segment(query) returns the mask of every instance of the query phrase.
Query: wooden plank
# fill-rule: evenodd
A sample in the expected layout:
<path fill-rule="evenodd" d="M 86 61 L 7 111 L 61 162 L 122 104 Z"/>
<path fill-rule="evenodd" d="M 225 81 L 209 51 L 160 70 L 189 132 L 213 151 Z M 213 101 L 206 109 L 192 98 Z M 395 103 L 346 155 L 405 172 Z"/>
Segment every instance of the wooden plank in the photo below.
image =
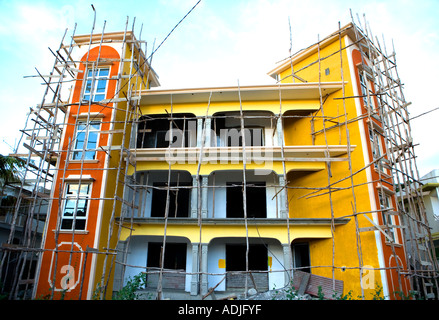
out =
<path fill-rule="evenodd" d="M 35 280 L 33 279 L 22 279 L 24 280 L 19 280 L 18 283 L 19 285 L 28 284 L 34 284 L 35 282 Z"/>
<path fill-rule="evenodd" d="M 44 155 L 44 154 L 31 147 L 31 146 L 25 143 L 23 143 L 23 146 L 29 150 L 34 154 L 46 161 L 49 162 L 54 160 L 56 159 L 50 159 L 50 154 L 52 157 L 56 157 L 57 155 L 56 153 L 52 151 L 51 153 L 50 150 L 45 158 Z"/>
<path fill-rule="evenodd" d="M 359 232 L 375 231 L 378 230 L 375 226 L 370 226 L 372 227 L 367 227 L 359 228 Z"/>
<path fill-rule="evenodd" d="M 308 286 L 309 281 L 311 274 L 307 273 L 306 273 L 303 277 L 298 290 L 298 294 L 303 295 L 305 293 Z"/>
<path fill-rule="evenodd" d="M 420 261 L 421 265 L 424 266 L 432 266 L 432 264 L 430 262 L 426 261 Z"/>
<path fill-rule="evenodd" d="M 114 129 L 116 130 L 111 130 L 99 131 L 100 134 L 106 134 L 119 133 L 123 133 L 124 131 L 124 129 Z"/>
<path fill-rule="evenodd" d="M 293 288 L 300 288 L 302 282 L 307 273 L 309 276 L 309 279 L 305 293 L 315 296 L 318 296 L 319 292 L 320 287 L 325 299 L 334 300 L 334 295 L 339 296 L 343 295 L 343 290 L 344 284 L 342 280 L 339 280 L 312 274 L 301 271 L 294 271 L 293 282 Z M 333 283 L 335 285 L 333 288 Z"/>
<path fill-rule="evenodd" d="M 373 225 L 386 237 L 392 244 L 394 241 L 394 239 L 393 239 L 378 225 L 371 219 L 365 214 L 363 216 L 373 224 L 371 225 Z"/>

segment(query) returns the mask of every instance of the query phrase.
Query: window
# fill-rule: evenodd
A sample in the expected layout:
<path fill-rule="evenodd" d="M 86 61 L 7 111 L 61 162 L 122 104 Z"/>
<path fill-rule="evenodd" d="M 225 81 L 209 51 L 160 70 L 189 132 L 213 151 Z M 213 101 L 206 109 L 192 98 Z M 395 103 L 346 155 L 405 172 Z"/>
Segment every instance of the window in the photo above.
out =
<path fill-rule="evenodd" d="M 369 129 L 369 136 L 370 140 L 373 159 L 374 160 L 381 157 L 382 153 L 381 148 L 381 143 L 380 136 L 377 132 L 370 128 Z M 376 169 L 380 168 L 382 167 L 378 165 L 382 162 L 378 161 L 373 164 Z"/>
<path fill-rule="evenodd" d="M 245 112 L 244 116 L 249 118 L 244 119 L 243 130 L 241 130 L 242 125 L 241 120 L 241 114 L 238 112 L 231 112 L 217 113 L 212 117 L 211 126 L 211 130 L 215 133 L 215 137 L 212 137 L 214 143 L 219 147 L 243 147 L 243 135 L 246 146 L 266 146 L 265 136 L 266 134 L 266 129 L 272 129 L 273 125 L 271 113 L 267 112 L 257 112 L 249 111 Z"/>
<path fill-rule="evenodd" d="M 363 98 L 364 106 L 367 108 L 374 109 L 374 106 L 372 96 L 373 93 L 370 87 L 369 81 L 368 81 L 366 76 L 365 78 L 363 74 L 360 70 L 359 74 L 361 90 Z M 368 102 L 367 97 L 369 91 L 369 100 Z"/>
<path fill-rule="evenodd" d="M 254 284 L 257 289 L 263 291 L 268 290 L 269 283 L 268 278 L 268 273 L 264 272 L 256 272 L 251 274 L 241 273 L 235 273 L 232 271 L 246 271 L 247 267 L 246 253 L 247 249 L 245 244 L 225 244 L 226 266 L 226 288 L 232 290 L 246 287 L 246 282 L 250 287 Z M 262 244 L 249 244 L 248 259 L 248 271 L 268 271 L 268 251 L 266 245 Z"/>
<path fill-rule="evenodd" d="M 96 151 L 98 139 L 98 135 L 100 128 L 100 121 L 94 121 L 90 122 L 87 129 L 87 122 L 79 121 L 77 127 L 75 141 L 72 158 L 74 160 L 78 160 L 82 159 L 82 153 L 85 152 L 84 157 L 85 160 L 91 160 L 95 159 L 96 155 Z"/>
<path fill-rule="evenodd" d="M 310 262 L 309 243 L 294 243 L 296 244 L 292 244 L 292 248 L 294 260 L 294 267 L 301 271 L 309 273 L 311 273 Z"/>
<path fill-rule="evenodd" d="M 246 201 L 247 217 L 250 218 L 266 218 L 266 186 L 265 182 L 260 182 L 258 183 L 249 183 L 246 187 L 246 195 L 247 203 Z M 227 183 L 226 199 L 227 203 L 226 214 L 227 218 L 244 218 L 243 197 L 243 191 L 242 182 L 238 182 L 234 183 Z"/>
<path fill-rule="evenodd" d="M 181 269 L 186 270 L 187 243 L 166 243 L 164 260 L 164 264 L 163 268 L 168 269 L 172 269 L 177 270 Z M 161 263 L 162 249 L 163 243 L 150 242 L 148 245 L 147 262 L 147 266 L 153 268 L 159 268 Z"/>
<path fill-rule="evenodd" d="M 246 253 L 247 249 L 245 244 L 226 244 L 226 271 L 246 271 Z M 249 244 L 248 261 L 248 270 L 268 270 L 268 255 L 267 248 L 262 244 Z"/>
<path fill-rule="evenodd" d="M 90 184 L 81 184 L 80 188 L 78 184 L 74 183 L 70 183 L 66 185 L 66 193 L 62 215 L 61 230 L 85 230 L 86 222 L 86 218 L 88 206 L 90 195 Z"/>
<path fill-rule="evenodd" d="M 245 143 L 246 146 L 264 146 L 263 136 L 264 138 L 264 132 L 263 128 L 251 128 L 247 127 L 243 129 L 244 133 Z M 243 147 L 242 138 L 243 134 L 240 128 L 232 128 L 230 129 L 223 129 L 223 133 L 227 139 L 223 139 L 227 142 L 226 146 L 231 147 L 238 146 Z"/>
<path fill-rule="evenodd" d="M 87 69 L 87 75 L 85 89 L 83 99 L 89 101 L 90 99 L 95 102 L 101 101 L 101 100 L 105 99 L 107 81 L 109 74 L 109 68 L 99 68 L 95 69 Z M 94 71 L 94 77 L 92 76 Z"/>
<path fill-rule="evenodd" d="M 382 193 L 380 191 L 379 195 L 380 205 L 381 210 L 383 210 L 382 215 L 383 224 L 386 226 L 390 225 L 394 225 L 394 221 L 393 217 L 390 213 L 391 210 L 388 210 L 393 208 L 390 196 Z M 393 227 L 389 227 L 384 231 L 394 240 L 392 241 L 397 242 L 396 239 L 395 234 L 395 230 Z"/>
<path fill-rule="evenodd" d="M 197 133 L 196 134 L 197 122 L 194 120 L 190 120 L 195 116 L 190 114 L 173 114 L 173 119 L 169 120 L 169 115 L 153 115 L 140 119 L 138 127 L 137 146 L 139 148 L 166 148 L 170 146 L 173 148 L 188 147 L 193 147 L 196 145 Z M 171 133 L 170 126 L 172 124 L 172 131 Z"/>
<path fill-rule="evenodd" d="M 243 132 L 240 127 L 236 128 L 223 128 L 217 129 L 217 133 L 216 142 L 218 146 L 225 147 L 243 147 L 243 142 L 242 138 L 243 136 L 242 132 L 244 133 L 245 143 L 246 146 L 264 146 L 265 143 L 264 138 L 264 127 L 245 127 Z"/>
<path fill-rule="evenodd" d="M 186 188 L 192 184 L 184 182 L 179 182 L 178 187 L 176 183 L 171 183 L 169 191 L 169 206 L 168 217 L 189 217 L 190 195 L 190 188 Z M 154 187 L 152 197 L 151 213 L 151 217 L 164 217 L 165 215 L 166 206 L 168 191 L 167 193 L 166 183 L 154 183 Z"/>

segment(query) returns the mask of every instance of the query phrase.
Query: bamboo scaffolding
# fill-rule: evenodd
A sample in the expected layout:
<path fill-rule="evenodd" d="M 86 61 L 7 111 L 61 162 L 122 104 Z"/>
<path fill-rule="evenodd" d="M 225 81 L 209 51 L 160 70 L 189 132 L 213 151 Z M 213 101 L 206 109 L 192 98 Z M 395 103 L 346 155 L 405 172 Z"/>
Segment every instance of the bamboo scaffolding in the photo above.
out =
<path fill-rule="evenodd" d="M 331 270 L 334 291 L 336 270 L 358 270 L 362 295 L 364 300 L 362 276 L 364 270 L 395 271 L 398 276 L 398 289 L 402 291 L 402 280 L 408 276 L 426 299 L 433 297 L 431 288 L 438 278 L 436 257 L 422 250 L 426 245 L 432 247 L 432 240 L 426 217 L 412 139 L 407 106 L 398 74 L 395 53 L 389 55 L 366 27 L 357 26 L 351 13 L 355 41 L 343 46 L 342 35 L 345 31 L 338 22 L 338 31 L 316 43 L 317 59 L 295 71 L 291 49 L 292 34 L 290 25 L 290 52 L 291 74 L 279 81 L 279 114 L 253 115 L 243 111 L 239 81 L 237 86 L 239 113 L 232 114 L 208 115 L 213 92 L 209 94 L 205 116 L 175 115 L 171 93 L 170 112 L 157 118 L 142 114 L 140 99 L 143 89 L 148 89 L 151 61 L 156 48 L 149 57 L 140 48 L 145 41 L 128 39 L 128 18 L 122 35 L 110 43 L 121 43 L 123 55 L 118 59 L 100 59 L 101 47 L 110 41 L 106 38 L 105 22 L 101 34 L 94 34 L 96 13 L 93 7 L 94 17 L 85 61 L 73 60 L 73 50 L 79 46 L 71 40 L 69 45 L 64 44 L 65 32 L 58 50 L 52 52 L 55 62 L 49 75 L 37 72 L 46 87 L 41 103 L 31 110 L 20 140 L 24 138 L 30 143 L 24 145 L 26 153 L 21 154 L 15 149 L 15 156 L 26 156 L 25 178 L 22 182 L 7 244 L 3 246 L 0 274 L 13 253 L 20 253 L 13 281 L 13 289 L 8 297 L 17 299 L 20 286 L 25 285 L 25 291 L 31 283 L 30 273 L 25 271 L 27 256 L 51 251 L 54 255 L 54 268 L 57 268 L 59 252 L 69 254 L 69 265 L 74 263 L 74 254 L 84 254 L 79 299 L 83 298 L 83 288 L 87 280 L 86 273 L 88 255 L 104 255 L 103 271 L 97 287 L 101 300 L 107 296 L 107 289 L 117 266 L 121 267 L 121 281 L 123 281 L 127 267 L 141 269 L 144 274 L 158 274 L 157 299 L 163 299 L 163 282 L 165 274 L 181 274 L 197 278 L 198 294 L 204 299 L 232 274 L 245 274 L 244 297 L 248 296 L 249 278 L 257 290 L 253 273 L 283 272 L 292 280 L 295 271 L 307 268 L 327 268 Z M 258 225 L 255 219 L 250 221 L 247 209 L 247 187 L 266 188 L 248 182 L 247 155 L 252 146 L 247 146 L 244 132 L 247 119 L 259 119 L 274 122 L 279 135 L 280 156 L 273 159 L 281 162 L 283 170 L 270 186 L 275 189 L 276 217 L 285 221 L 288 243 L 288 250 L 279 270 L 250 270 L 249 259 L 250 244 L 249 225 Z M 84 176 L 84 170 L 114 172 L 116 177 L 114 197 L 91 197 L 87 200 L 112 203 L 109 228 L 105 244 L 99 249 L 74 250 L 74 241 L 81 234 L 75 233 L 76 213 L 73 217 L 70 249 L 66 250 L 59 249 L 59 236 L 61 232 L 62 204 L 67 198 L 65 187 L 69 173 L 78 174 L 77 184 L 88 183 Z M 120 62 L 120 69 L 116 77 L 108 77 L 107 81 L 116 81 L 116 93 L 112 98 L 95 104 L 124 116 L 123 120 L 111 119 L 100 124 L 110 124 L 110 129 L 101 131 L 110 141 L 107 147 L 86 148 L 90 122 L 99 118 L 99 113 L 91 112 L 92 98 L 88 102 L 86 116 L 85 137 L 79 161 L 73 160 L 71 156 L 75 142 L 70 137 L 67 148 L 60 147 L 61 133 L 70 126 L 78 127 L 80 110 L 83 102 L 73 103 L 62 100 L 61 93 L 63 85 L 76 80 L 79 70 L 77 64 L 83 63 L 86 69 L 95 70 L 99 62 Z M 138 171 L 137 162 L 146 160 L 137 155 L 137 139 L 141 137 L 143 143 L 147 129 L 138 129 L 153 120 L 168 120 L 170 135 L 176 129 L 181 130 L 175 121 L 183 121 L 183 133 L 189 120 L 202 122 L 201 138 L 194 154 L 197 171 L 191 186 L 181 183 L 181 172 L 177 171 L 177 184 L 172 186 L 171 177 L 175 172 L 169 162 L 165 186 L 156 186 L 148 171 Z M 245 271 L 208 272 L 207 268 L 207 244 L 202 244 L 203 221 L 209 217 L 205 215 L 206 190 L 213 190 L 213 219 L 215 215 L 215 189 L 237 187 L 242 188 L 243 225 L 245 229 Z M 304 192 L 298 199 L 310 199 L 323 196 L 328 196 L 331 227 L 332 255 L 331 264 L 296 267 L 293 255 L 290 231 L 290 208 L 294 207 L 288 196 L 288 190 L 300 190 Z M 207 131 L 214 127 L 216 133 L 216 119 L 239 119 L 242 141 L 241 158 L 236 159 L 242 162 L 242 182 L 231 185 L 216 185 L 215 174 L 210 185 L 208 177 L 200 174 L 206 151 L 210 149 L 212 141 L 206 141 Z M 196 219 L 199 230 L 197 265 L 192 272 L 168 269 L 165 265 L 166 248 L 169 241 L 168 223 L 177 217 L 178 193 L 185 189 L 196 193 Z M 154 190 L 166 190 L 166 201 L 158 269 L 128 263 L 130 242 L 135 230 L 136 217 L 144 218 L 148 193 Z M 411 254 L 406 268 L 396 259 L 396 266 L 366 267 L 363 260 L 362 232 L 377 231 L 388 239 L 392 253 L 396 257 L 395 244 L 388 232 L 401 227 L 404 240 L 410 243 Z M 298 74 L 305 69 L 318 65 L 319 109 L 305 114 L 283 115 L 281 81 L 291 76 L 293 82 L 307 82 Z M 325 157 L 303 158 L 286 156 L 283 126 L 285 119 L 310 119 L 312 145 L 319 137 L 324 140 Z M 343 52 L 352 46 L 361 52 L 361 71 L 363 79 L 368 79 L 370 73 L 374 89 L 361 94 L 346 95 L 343 68 Z M 328 183 L 320 187 L 289 185 L 286 161 L 316 161 L 324 163 Z M 339 266 L 336 262 L 336 218 L 353 218 L 355 225 L 356 249 L 359 265 Z M 55 232 L 55 249 L 38 248 L 36 244 L 38 224 L 32 224 L 40 219 L 41 199 L 50 203 L 58 201 L 58 220 Z M 371 133 L 371 154 L 380 154 L 361 166 L 353 166 L 349 125 L 366 120 Z M 356 188 L 366 185 L 376 187 L 383 195 L 387 191 L 385 184 L 399 187 L 397 208 L 382 208 L 380 203 L 368 210 L 361 210 L 357 205 Z M 338 55 L 340 62 L 342 97 L 331 97 L 322 93 L 321 62 Z M 26 226 L 20 246 L 14 247 L 12 243 L 18 225 L 19 209 L 23 207 L 25 182 L 30 180 L 29 174 L 36 175 L 36 183 L 31 195 L 32 202 L 27 205 Z M 330 157 L 328 133 L 338 129 L 339 146 L 342 142 L 342 129 L 346 137 L 346 157 Z M 351 190 L 352 213 L 339 214 L 334 208 L 335 192 Z M 106 167 L 87 169 L 86 151 L 106 152 Z M 357 99 L 365 102 L 365 112 L 354 116 L 347 113 L 346 102 Z M 338 37 L 339 48 L 326 56 L 321 57 L 321 45 L 331 37 Z M 379 178 L 360 183 L 355 182 L 354 177 L 361 172 L 374 170 L 376 165 Z M 349 171 L 344 178 L 333 179 L 332 171 L 334 163 L 347 163 Z M 329 99 L 340 101 L 342 108 L 335 116 L 326 115 L 325 108 Z M 58 117 L 72 106 L 78 107 L 74 125 Z M 209 276 L 222 276 L 220 280 L 205 292 Z M 58 194 L 54 193 L 53 176 L 62 175 Z M 91 46 L 99 47 L 96 61 L 89 61 Z M 55 298 L 56 272 L 53 272 L 51 299 Z M 122 135 L 120 146 L 111 145 L 115 134 Z M 120 239 L 122 228 L 129 229 L 129 235 L 122 243 Z M 170 212 L 171 192 L 175 193 L 174 212 Z M 286 208 L 286 217 L 278 216 L 279 205 Z M 359 219 L 372 223 L 371 227 L 359 227 Z M 37 190 L 40 186 L 52 189 L 51 195 Z M 130 74 L 121 76 L 125 64 L 129 65 Z M 80 191 L 76 195 L 75 212 L 79 209 Z M 52 164 L 65 156 L 63 167 Z M 110 165 L 110 160 L 116 153 L 117 165 Z M 385 150 L 378 149 L 381 138 L 385 143 Z M 93 70 L 91 80 L 92 88 L 97 78 Z M 315 124 L 321 121 L 323 129 L 315 130 Z M 81 96 L 85 93 L 86 79 L 82 83 Z M 286 193 L 285 203 L 280 203 L 281 193 Z M 386 219 L 382 225 L 378 221 L 379 214 Z M 124 57 L 127 50 L 131 50 L 131 59 Z M 158 157 L 149 160 L 164 161 L 166 157 Z M 38 157 L 38 164 L 31 163 L 32 157 Z M 183 134 L 182 150 L 187 145 Z M 336 186 L 347 181 L 347 186 Z M 134 35 L 135 19 L 131 30 Z M 52 93 L 51 103 L 46 101 Z M 172 151 L 170 142 L 166 150 Z M 126 103 L 126 108 L 118 104 Z"/>

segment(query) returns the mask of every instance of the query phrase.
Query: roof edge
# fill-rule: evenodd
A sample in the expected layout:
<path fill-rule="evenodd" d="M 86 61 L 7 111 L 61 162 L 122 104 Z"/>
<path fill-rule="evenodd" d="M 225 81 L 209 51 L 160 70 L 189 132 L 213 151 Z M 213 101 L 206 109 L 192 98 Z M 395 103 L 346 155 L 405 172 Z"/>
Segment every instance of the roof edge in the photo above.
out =
<path fill-rule="evenodd" d="M 142 90 L 142 94 L 147 94 L 151 95 L 156 94 L 186 94 L 190 93 L 194 94 L 199 93 L 222 92 L 248 91 L 269 90 L 289 89 L 300 88 L 306 89 L 307 88 L 313 88 L 321 86 L 326 87 L 337 87 L 337 88 L 342 86 L 342 82 L 338 81 L 334 82 L 322 82 L 319 84 L 318 82 L 296 83 L 289 83 L 267 84 L 257 85 L 235 86 L 204 87 L 188 88 L 162 89 L 146 90 Z"/>
<path fill-rule="evenodd" d="M 73 41 L 79 46 L 91 43 L 92 44 L 96 44 L 102 42 L 103 44 L 115 42 L 120 42 L 124 41 L 137 42 L 136 38 L 132 31 L 127 31 L 125 32 L 120 31 L 116 32 L 110 32 L 102 34 L 91 34 L 73 36 Z M 137 50 L 140 50 L 142 55 L 141 59 L 146 62 L 149 74 L 151 78 L 151 87 L 159 87 L 160 83 L 158 79 L 159 77 L 147 60 L 145 54 L 139 45 Z"/>
<path fill-rule="evenodd" d="M 351 22 L 319 41 L 306 48 L 300 50 L 291 56 L 284 59 L 278 62 L 278 65 L 267 73 L 270 77 L 275 78 L 277 74 L 284 71 L 290 67 L 292 63 L 296 63 L 300 61 L 317 52 L 319 45 L 321 48 L 325 47 L 334 41 L 334 37 L 338 37 L 339 34 L 343 37 L 348 34 L 351 38 L 355 38 L 355 35 L 352 31 L 354 24 Z"/>

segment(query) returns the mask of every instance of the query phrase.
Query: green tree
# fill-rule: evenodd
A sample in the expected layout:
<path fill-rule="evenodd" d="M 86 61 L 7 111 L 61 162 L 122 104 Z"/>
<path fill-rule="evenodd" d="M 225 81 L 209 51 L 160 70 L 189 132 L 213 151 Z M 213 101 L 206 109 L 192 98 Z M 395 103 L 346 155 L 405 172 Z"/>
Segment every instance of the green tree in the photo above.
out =
<path fill-rule="evenodd" d="M 19 175 L 20 169 L 24 168 L 25 162 L 24 160 L 17 158 L 8 156 L 4 156 L 0 154 L 0 182 L 2 186 L 2 194 L 6 185 L 12 182 L 16 182 L 20 180 L 20 176 Z"/>
<path fill-rule="evenodd" d="M 116 300 L 139 300 L 141 296 L 141 295 L 136 293 L 136 291 L 140 290 L 145 287 L 146 283 L 146 273 L 141 272 L 133 277 L 129 277 L 129 278 L 126 285 L 118 292 L 117 293 L 113 299 Z"/>
<path fill-rule="evenodd" d="M 4 156 L 0 154 L 0 207 L 3 205 L 2 202 L 4 195 L 5 187 L 9 184 L 13 182 L 18 182 L 21 178 L 19 174 L 21 169 L 25 167 L 25 161 L 21 159 L 13 157 L 8 156 Z M 9 205 L 10 200 L 8 200 Z"/>

